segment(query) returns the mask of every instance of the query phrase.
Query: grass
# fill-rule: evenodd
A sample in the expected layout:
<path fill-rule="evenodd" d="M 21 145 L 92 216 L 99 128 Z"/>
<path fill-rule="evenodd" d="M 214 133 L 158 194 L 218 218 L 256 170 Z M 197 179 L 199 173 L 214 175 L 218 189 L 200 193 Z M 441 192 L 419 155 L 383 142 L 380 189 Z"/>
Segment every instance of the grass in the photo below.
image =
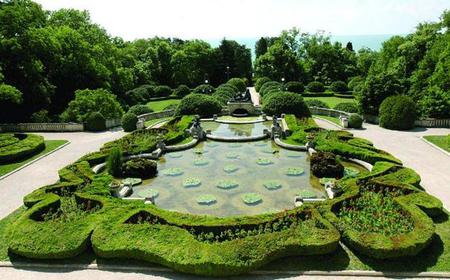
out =
<path fill-rule="evenodd" d="M 18 168 L 31 161 L 52 151 L 59 147 L 67 142 L 66 140 L 46 140 L 45 143 L 46 146 L 44 150 L 38 154 L 35 155 L 27 159 L 21 161 L 3 165 L 0 165 L 0 176 L 2 176 Z"/>
<path fill-rule="evenodd" d="M 8 243 L 6 239 L 6 233 L 7 227 L 11 224 L 25 211 L 25 207 L 20 207 L 6 217 L 1 220 L 0 221 L 0 240 L 2 240 L 2 242 L 0 242 L 0 261 L 8 260 Z"/>
<path fill-rule="evenodd" d="M 182 101 L 179 99 L 167 99 L 165 100 L 151 101 L 147 103 L 147 106 L 155 112 L 161 111 L 165 110 L 168 106 L 173 105 L 177 105 Z"/>
<path fill-rule="evenodd" d="M 315 117 L 327 120 L 332 122 L 338 125 L 338 126 L 342 126 L 341 125 L 339 118 L 329 116 L 321 115 L 313 115 L 313 117 Z"/>
<path fill-rule="evenodd" d="M 351 98 L 343 98 L 332 96 L 328 97 L 304 97 L 304 100 L 308 100 L 315 99 L 325 102 L 330 108 L 334 108 L 338 103 L 356 102 L 355 99 Z"/>
<path fill-rule="evenodd" d="M 150 127 L 157 123 L 163 121 L 168 120 L 171 118 L 169 117 L 167 118 L 162 118 L 149 120 L 145 122 L 145 127 Z"/>
<path fill-rule="evenodd" d="M 446 135 L 442 135 L 438 136 L 436 135 L 428 136 L 424 136 L 425 139 L 430 142 L 434 144 L 439 147 L 448 152 L 450 152 L 450 134 Z"/>

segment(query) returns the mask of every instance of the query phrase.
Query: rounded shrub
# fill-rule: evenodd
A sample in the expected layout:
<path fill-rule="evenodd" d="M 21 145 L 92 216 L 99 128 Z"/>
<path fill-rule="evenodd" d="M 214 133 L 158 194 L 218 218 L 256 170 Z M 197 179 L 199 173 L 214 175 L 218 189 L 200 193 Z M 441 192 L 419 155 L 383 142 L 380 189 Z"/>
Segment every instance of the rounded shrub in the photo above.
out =
<path fill-rule="evenodd" d="M 290 92 L 299 93 L 303 93 L 305 89 L 303 83 L 296 81 L 290 81 L 285 84 L 285 90 Z"/>
<path fill-rule="evenodd" d="M 133 105 L 147 102 L 150 98 L 150 97 L 154 96 L 154 90 L 153 86 L 145 84 L 133 89 L 126 92 L 124 96 L 124 98 L 125 102 L 129 105 Z"/>
<path fill-rule="evenodd" d="M 181 98 L 189 94 L 191 90 L 190 90 L 188 86 L 184 85 L 180 85 L 174 90 L 173 95 L 174 95 Z"/>
<path fill-rule="evenodd" d="M 322 83 L 318 81 L 313 81 L 309 83 L 308 82 L 307 89 L 310 92 L 316 93 L 323 92 L 325 91 L 325 87 L 324 87 L 323 83 Z"/>
<path fill-rule="evenodd" d="M 170 87 L 163 85 L 158 86 L 154 87 L 154 96 L 157 97 L 167 97 L 171 95 L 172 93 L 172 89 Z"/>
<path fill-rule="evenodd" d="M 258 93 L 259 92 L 263 84 L 265 84 L 267 82 L 271 81 L 271 79 L 267 77 L 260 77 L 262 78 L 258 78 L 255 83 L 255 89 Z"/>
<path fill-rule="evenodd" d="M 353 113 L 349 115 L 348 122 L 348 126 L 351 128 L 361 128 L 362 126 L 363 120 L 361 116 L 357 114 Z"/>
<path fill-rule="evenodd" d="M 150 113 L 154 111 L 146 105 L 138 104 L 139 105 L 135 105 L 129 108 L 128 113 L 132 113 L 136 115 L 137 116 L 144 114 Z"/>
<path fill-rule="evenodd" d="M 128 112 L 129 113 L 124 114 L 121 121 L 122 123 L 122 128 L 123 128 L 125 132 L 130 132 L 136 130 L 136 125 L 138 121 L 138 119 L 136 115 Z"/>
<path fill-rule="evenodd" d="M 338 93 L 347 92 L 348 90 L 347 84 L 345 82 L 341 81 L 335 81 L 330 85 L 330 89 L 334 92 Z"/>
<path fill-rule="evenodd" d="M 211 116 L 221 112 L 222 106 L 216 98 L 212 96 L 201 94 L 195 94 L 195 93 L 187 96 L 182 99 L 177 109 L 177 115 L 195 115 L 197 114 L 201 116 Z"/>
<path fill-rule="evenodd" d="M 102 131 L 106 129 L 106 120 L 103 115 L 99 112 L 92 112 L 94 113 L 90 113 L 86 119 L 85 125 L 85 129 L 89 131 Z"/>
<path fill-rule="evenodd" d="M 305 102 L 308 107 L 316 107 L 325 108 L 329 108 L 328 104 L 318 99 L 308 99 L 310 100 L 306 100 Z"/>
<path fill-rule="evenodd" d="M 235 86 L 231 84 L 223 84 L 219 85 L 216 89 L 216 91 L 220 90 L 224 90 L 229 91 L 235 93 L 239 93 L 239 89 Z"/>
<path fill-rule="evenodd" d="M 298 117 L 309 117 L 310 113 L 308 108 L 304 102 L 302 96 L 298 94 L 289 92 L 279 92 L 277 93 L 272 93 L 270 97 L 266 99 L 263 106 L 263 110 L 266 114 L 279 116 L 283 113 L 288 114 L 293 114 Z"/>
<path fill-rule="evenodd" d="M 204 94 L 212 94 L 215 90 L 216 89 L 212 86 L 208 84 L 202 84 L 193 89 L 193 93 Z"/>
<path fill-rule="evenodd" d="M 358 107 L 356 103 L 352 102 L 341 102 L 343 103 L 338 103 L 334 108 L 335 110 L 342 111 L 350 113 L 357 113 L 358 111 Z"/>
<path fill-rule="evenodd" d="M 236 93 L 230 89 L 224 88 L 218 88 L 213 94 L 212 96 L 216 98 L 222 105 L 226 105 L 227 103 Z"/>
<path fill-rule="evenodd" d="M 381 104 L 379 110 L 379 122 L 380 126 L 386 128 L 391 129 L 402 130 L 406 130 L 410 129 L 414 127 L 414 122 L 417 116 L 416 113 L 416 106 L 414 101 L 410 97 L 402 95 L 395 95 L 386 98 Z"/>
<path fill-rule="evenodd" d="M 265 96 L 263 95 L 266 94 L 269 89 L 277 88 L 277 89 L 281 90 L 281 86 L 282 87 L 280 83 L 275 81 L 271 81 L 264 83 L 264 84 L 261 88 L 259 92 L 261 96 Z"/>
<path fill-rule="evenodd" d="M 240 78 L 232 78 L 226 83 L 235 86 L 239 91 L 240 92 L 245 92 L 246 90 L 246 84 L 244 80 Z"/>
<path fill-rule="evenodd" d="M 157 164 L 155 161 L 143 158 L 135 158 L 137 159 L 132 159 L 125 162 L 122 166 L 122 171 L 123 177 L 129 177 L 145 179 L 156 176 L 157 170 Z"/>

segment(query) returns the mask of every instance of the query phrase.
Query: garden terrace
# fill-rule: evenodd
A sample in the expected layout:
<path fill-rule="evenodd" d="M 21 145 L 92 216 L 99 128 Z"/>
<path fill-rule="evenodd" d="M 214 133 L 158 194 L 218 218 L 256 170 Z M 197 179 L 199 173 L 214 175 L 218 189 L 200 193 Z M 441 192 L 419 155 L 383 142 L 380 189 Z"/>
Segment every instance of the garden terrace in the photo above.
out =
<path fill-rule="evenodd" d="M 354 137 L 347 132 L 332 132 L 318 129 L 310 119 L 298 119 L 288 114 L 285 119 L 292 133 L 283 140 L 299 145 L 311 141 L 317 151 L 332 152 L 345 166 L 345 158 L 359 159 L 373 164 L 372 171 L 344 172 L 344 178 L 335 181 L 341 193 L 331 199 L 273 211 L 264 206 L 265 198 L 260 202 L 256 196 L 247 206 L 240 197 L 240 205 L 252 209 L 259 206 L 264 211 L 238 216 L 233 214 L 220 217 L 208 215 L 197 215 L 189 209 L 178 212 L 164 209 L 163 197 L 165 192 L 178 193 L 183 189 L 195 192 L 214 181 L 210 172 L 204 172 L 208 178 L 201 178 L 200 183 L 189 173 L 187 178 L 166 176 L 169 169 L 178 167 L 159 164 L 160 176 L 173 178 L 192 187 L 184 188 L 180 183 L 176 188 L 163 183 L 158 187 L 152 179 L 135 188 L 138 197 L 140 188 L 150 187 L 160 192 L 155 205 L 149 205 L 137 200 L 123 200 L 112 195 L 110 185 L 115 179 L 106 171 L 94 175 L 91 167 L 105 161 L 113 148 L 121 147 L 123 155 L 147 153 L 155 149 L 158 138 L 177 144 L 190 138 L 185 133 L 193 118 L 188 116 L 172 119 L 162 129 L 134 132 L 121 139 L 107 144 L 98 152 L 87 155 L 59 172 L 60 179 L 58 183 L 40 188 L 24 198 L 25 209 L 13 218 L 4 235 L 10 253 L 33 259 L 63 259 L 75 257 L 91 249 L 96 257 L 133 259 L 157 263 L 185 273 L 210 276 L 227 276 L 249 272 L 284 257 L 283 262 L 289 264 L 294 257 L 303 255 L 335 258 L 341 242 L 351 250 L 370 260 L 403 257 L 411 258 L 428 250 L 433 243 L 436 227 L 434 219 L 442 216 L 442 202 L 421 190 L 419 176 L 412 170 L 402 166 L 400 161 L 389 154 L 377 149 L 369 141 Z M 224 158 L 213 160 L 213 151 L 219 143 L 206 141 L 192 150 L 167 154 L 167 162 L 181 163 L 183 157 L 189 155 L 188 163 L 197 169 L 209 164 L 223 162 Z M 281 172 L 270 183 L 258 184 L 259 190 L 271 194 L 284 191 L 286 186 L 273 181 L 283 178 Z M 199 207 L 217 207 L 222 198 L 217 195 L 191 201 Z M 242 178 L 237 172 L 243 167 L 233 162 L 233 166 L 224 166 L 217 171 L 231 179 Z M 272 147 L 272 142 L 264 142 L 265 147 L 250 143 L 255 149 L 268 150 L 267 157 L 276 157 L 281 153 L 293 153 Z M 245 150 L 242 143 L 221 143 L 235 152 L 230 155 L 230 162 Z M 230 193 L 246 187 L 245 194 L 249 194 L 249 183 L 227 190 L 228 184 L 221 184 L 225 189 L 216 188 L 228 198 Z M 254 159 L 245 161 L 256 166 L 260 163 L 263 168 L 271 168 L 266 159 L 257 160 L 251 150 Z M 302 172 L 296 180 L 309 179 L 308 166 Z M 303 190 L 304 197 L 310 197 L 308 190 Z M 285 169 L 275 168 L 277 172 Z"/>

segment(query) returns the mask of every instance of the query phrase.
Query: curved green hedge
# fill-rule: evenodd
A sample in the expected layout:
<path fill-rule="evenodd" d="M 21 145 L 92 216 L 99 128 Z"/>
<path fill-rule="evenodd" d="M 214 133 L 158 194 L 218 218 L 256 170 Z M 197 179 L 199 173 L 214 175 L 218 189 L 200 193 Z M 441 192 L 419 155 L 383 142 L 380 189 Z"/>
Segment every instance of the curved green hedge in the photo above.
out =
<path fill-rule="evenodd" d="M 44 150 L 45 146 L 44 138 L 42 136 L 31 134 L 2 134 L 2 138 L 0 138 L 0 164 L 10 163 L 22 160 L 30 157 Z"/>

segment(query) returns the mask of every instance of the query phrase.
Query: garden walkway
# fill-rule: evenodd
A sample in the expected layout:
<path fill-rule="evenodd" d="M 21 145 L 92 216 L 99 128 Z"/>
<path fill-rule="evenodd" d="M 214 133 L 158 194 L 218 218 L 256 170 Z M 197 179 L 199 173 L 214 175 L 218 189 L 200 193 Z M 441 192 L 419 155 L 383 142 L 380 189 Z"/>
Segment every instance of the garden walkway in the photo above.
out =
<path fill-rule="evenodd" d="M 418 172 L 422 179 L 421 185 L 426 189 L 426 191 L 440 199 L 444 204 L 447 210 L 450 210 L 450 157 L 422 140 L 421 137 L 425 135 L 445 135 L 450 134 L 450 129 L 444 128 L 424 128 L 418 127 L 412 130 L 406 131 L 398 131 L 385 129 L 373 124 L 363 123 L 364 129 L 359 130 L 353 129 L 348 131 L 358 137 L 365 138 L 373 142 L 375 146 L 392 154 L 401 160 L 405 166 L 413 169 Z M 322 120 L 315 119 L 316 123 L 323 128 L 336 130 L 342 129 Z"/>
<path fill-rule="evenodd" d="M 43 136 L 47 140 L 69 140 L 70 144 L 55 152 L 37 161 L 15 173 L 1 180 L 0 181 L 0 197 L 2 201 L 0 204 L 0 220 L 11 212 L 19 207 L 23 204 L 23 197 L 39 187 L 53 183 L 58 180 L 58 170 L 73 162 L 88 152 L 92 152 L 97 150 L 105 143 L 121 137 L 125 134 L 121 129 L 97 133 L 84 132 L 64 133 L 35 133 Z"/>
<path fill-rule="evenodd" d="M 259 93 L 257 93 L 254 87 L 250 87 L 247 89 L 249 89 L 251 97 L 251 99 L 254 105 L 256 106 L 260 105 L 260 97 Z"/>

